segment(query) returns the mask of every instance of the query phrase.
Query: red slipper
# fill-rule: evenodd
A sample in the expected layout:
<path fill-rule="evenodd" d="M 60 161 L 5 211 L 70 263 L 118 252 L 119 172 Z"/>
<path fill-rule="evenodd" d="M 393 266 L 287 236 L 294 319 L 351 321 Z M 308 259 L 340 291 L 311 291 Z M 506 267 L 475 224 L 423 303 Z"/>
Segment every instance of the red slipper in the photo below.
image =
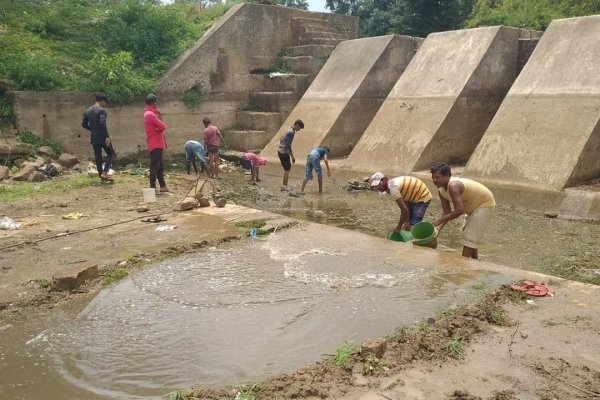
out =
<path fill-rule="evenodd" d="M 543 284 L 538 284 L 534 282 L 529 280 L 525 280 L 522 285 L 512 284 L 511 287 L 513 290 L 522 292 L 528 295 L 536 297 L 543 297 L 547 295 L 552 296 L 554 292 L 552 289 Z"/>

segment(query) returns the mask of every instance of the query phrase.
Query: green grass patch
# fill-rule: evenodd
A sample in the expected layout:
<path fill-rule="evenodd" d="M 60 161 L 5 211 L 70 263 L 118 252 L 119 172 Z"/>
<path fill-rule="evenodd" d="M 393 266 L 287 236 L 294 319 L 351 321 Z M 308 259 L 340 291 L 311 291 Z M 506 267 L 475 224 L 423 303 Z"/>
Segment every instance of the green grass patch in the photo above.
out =
<path fill-rule="evenodd" d="M 117 268 L 106 273 L 103 278 L 103 284 L 104 286 L 108 286 L 123 279 L 128 276 L 128 271 L 124 268 Z"/>
<path fill-rule="evenodd" d="M 267 68 L 266 72 L 269 73 L 276 73 L 274 72 L 283 73 L 291 73 L 292 69 L 291 68 L 283 58 L 284 57 L 290 55 L 285 51 L 281 51 L 278 55 L 276 59 L 271 66 Z"/>
<path fill-rule="evenodd" d="M 234 400 L 258 400 L 259 398 L 259 393 L 257 389 L 256 390 L 256 385 L 253 386 L 249 388 L 245 386 L 241 386 L 236 394 L 234 398 Z"/>
<path fill-rule="evenodd" d="M 483 306 L 483 311 L 485 316 L 485 320 L 489 323 L 495 325 L 502 326 L 506 326 L 511 325 L 507 318 L 505 310 L 499 306 L 495 304 L 490 302 L 486 302 Z"/>
<path fill-rule="evenodd" d="M 38 287 L 44 289 L 49 288 L 52 284 L 53 283 L 49 280 L 44 278 L 42 279 L 37 280 Z"/>
<path fill-rule="evenodd" d="M 191 392 L 192 391 L 186 390 L 180 390 L 182 391 L 178 391 L 172 392 L 164 396 L 165 400 L 191 400 L 195 399 L 195 398 Z"/>
<path fill-rule="evenodd" d="M 455 336 L 444 345 L 444 351 L 451 356 L 455 358 L 460 359 L 464 358 L 464 339 L 460 336 Z"/>
<path fill-rule="evenodd" d="M 97 177 L 89 177 L 86 175 L 76 175 L 78 176 L 64 177 L 39 183 L 29 182 L 13 182 L 0 184 L 0 201 L 5 201 L 10 202 L 19 201 L 28 198 L 34 198 L 51 194 L 62 194 L 67 191 L 74 189 L 93 185 L 98 183 Z"/>
<path fill-rule="evenodd" d="M 351 367 L 350 363 L 350 359 L 356 354 L 358 354 L 360 350 L 360 346 L 355 345 L 348 341 L 343 341 L 338 347 L 335 352 L 333 356 L 333 361 L 335 365 L 341 368 L 346 369 Z"/>

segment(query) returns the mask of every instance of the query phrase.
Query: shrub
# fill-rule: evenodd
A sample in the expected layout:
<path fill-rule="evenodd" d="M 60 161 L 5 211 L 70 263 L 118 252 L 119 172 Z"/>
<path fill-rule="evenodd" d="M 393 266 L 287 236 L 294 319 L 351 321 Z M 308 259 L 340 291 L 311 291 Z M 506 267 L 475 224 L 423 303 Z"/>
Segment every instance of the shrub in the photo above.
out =
<path fill-rule="evenodd" d="M 41 146 L 48 146 L 52 148 L 55 154 L 59 155 L 63 152 L 63 148 L 61 144 L 55 140 L 49 139 L 44 139 L 40 137 L 30 130 L 26 128 L 21 130 L 17 136 L 17 140 L 21 141 L 21 142 L 30 144 L 37 148 Z"/>
<path fill-rule="evenodd" d="M 217 17 L 222 16 L 236 1 L 201 8 L 197 6 L 197 2 L 177 1 L 171 4 L 145 0 L 20 0 L 3 2 L 0 18 L 0 46 L 2 53 L 0 60 L 0 74 L 14 81 L 17 90 L 47 91 L 52 90 L 81 90 L 106 92 L 114 102 L 129 102 L 141 95 L 154 90 L 157 78 L 162 75 L 175 57 L 201 37 Z"/>
<path fill-rule="evenodd" d="M 339 345 L 336 350 L 333 359 L 335 365 L 341 368 L 346 369 L 350 368 L 350 360 L 353 355 L 358 354 L 360 350 L 360 346 L 354 345 L 350 341 L 345 341 Z"/>
<path fill-rule="evenodd" d="M 193 87 L 185 92 L 182 97 L 183 102 L 188 108 L 192 109 L 200 105 L 202 98 L 202 90 L 199 85 Z"/>
<path fill-rule="evenodd" d="M 0 92 L 0 128 L 5 127 L 11 126 L 14 120 L 14 115 L 12 105 L 8 99 L 5 94 Z"/>

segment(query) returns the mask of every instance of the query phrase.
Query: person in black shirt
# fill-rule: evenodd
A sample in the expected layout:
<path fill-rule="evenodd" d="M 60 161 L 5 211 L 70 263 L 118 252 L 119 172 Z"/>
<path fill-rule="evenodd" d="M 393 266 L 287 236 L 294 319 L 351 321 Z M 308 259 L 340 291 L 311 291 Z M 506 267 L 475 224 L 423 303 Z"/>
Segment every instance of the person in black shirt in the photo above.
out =
<path fill-rule="evenodd" d="M 107 96 L 102 93 L 96 93 L 95 98 L 96 102 L 84 112 L 82 123 L 83 128 L 90 131 L 90 137 L 94 152 L 95 160 L 99 176 L 103 180 L 112 180 L 112 176 L 109 173 L 111 164 L 114 157 L 114 152 L 107 128 L 107 112 L 106 108 L 108 101 Z M 102 169 L 102 149 L 106 154 L 106 161 Z"/>

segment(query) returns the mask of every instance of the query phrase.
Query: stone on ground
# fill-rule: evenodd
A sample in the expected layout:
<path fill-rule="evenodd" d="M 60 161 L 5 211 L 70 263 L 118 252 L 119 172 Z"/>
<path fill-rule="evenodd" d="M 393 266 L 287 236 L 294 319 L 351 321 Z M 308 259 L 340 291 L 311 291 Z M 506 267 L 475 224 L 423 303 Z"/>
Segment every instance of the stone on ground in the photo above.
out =
<path fill-rule="evenodd" d="M 38 148 L 37 147 L 36 153 L 42 156 L 43 156 L 51 158 L 56 156 L 56 154 L 53 149 L 49 146 L 42 146 Z"/>
<path fill-rule="evenodd" d="M 18 172 L 14 174 L 12 179 L 15 181 L 27 181 L 31 175 L 38 171 L 37 170 L 35 166 L 30 165 L 26 165 L 22 168 L 18 171 Z"/>
<path fill-rule="evenodd" d="M 0 160 L 7 160 L 12 161 L 21 158 L 27 158 L 31 153 L 34 147 L 29 144 L 20 142 L 13 138 L 0 138 Z"/>
<path fill-rule="evenodd" d="M 378 338 L 376 339 L 369 339 L 361 343 L 361 349 L 360 353 L 361 357 L 366 358 L 370 354 L 374 354 L 377 358 L 381 358 L 385 352 L 387 348 L 387 341 L 383 338 Z"/>
<path fill-rule="evenodd" d="M 177 211 L 185 211 L 193 209 L 198 207 L 199 205 L 198 201 L 193 197 L 186 197 L 180 202 L 175 206 L 174 210 Z"/>
<path fill-rule="evenodd" d="M 8 167 L 2 166 L 0 164 L 0 181 L 4 180 L 8 180 L 10 177 L 10 170 Z"/>
<path fill-rule="evenodd" d="M 41 182 L 46 180 L 47 178 L 45 174 L 41 172 L 36 170 L 28 177 L 27 181 L 32 182 Z"/>
<path fill-rule="evenodd" d="M 79 164 L 79 158 L 71 154 L 65 153 L 61 154 L 57 162 L 67 169 L 72 168 L 76 165 Z"/>

